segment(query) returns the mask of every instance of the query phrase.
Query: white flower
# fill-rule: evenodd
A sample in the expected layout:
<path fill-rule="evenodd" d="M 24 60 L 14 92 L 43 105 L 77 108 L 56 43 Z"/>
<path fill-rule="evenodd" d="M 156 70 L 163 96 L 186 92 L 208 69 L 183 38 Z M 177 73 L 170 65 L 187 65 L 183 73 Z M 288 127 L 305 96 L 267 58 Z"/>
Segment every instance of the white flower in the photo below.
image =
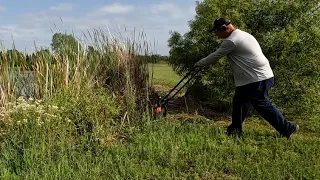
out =
<path fill-rule="evenodd" d="M 20 103 L 24 103 L 25 101 L 25 99 L 21 96 L 20 96 L 17 101 Z"/>
<path fill-rule="evenodd" d="M 40 108 L 35 112 L 42 114 L 45 112 L 42 108 Z"/>
<path fill-rule="evenodd" d="M 36 100 L 35 103 L 36 105 L 40 105 L 42 101 L 43 100 Z"/>
<path fill-rule="evenodd" d="M 36 107 L 36 105 L 32 104 L 30 105 L 29 106 L 29 107 L 35 109 Z"/>
<path fill-rule="evenodd" d="M 40 126 L 44 124 L 45 123 L 41 121 L 37 123 L 39 124 L 38 125 Z"/>

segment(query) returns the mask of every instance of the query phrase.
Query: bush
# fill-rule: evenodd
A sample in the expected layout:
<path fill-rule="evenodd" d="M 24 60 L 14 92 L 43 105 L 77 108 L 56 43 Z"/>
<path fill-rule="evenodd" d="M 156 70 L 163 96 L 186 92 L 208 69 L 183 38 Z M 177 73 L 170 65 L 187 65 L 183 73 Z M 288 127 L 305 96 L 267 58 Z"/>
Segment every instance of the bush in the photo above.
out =
<path fill-rule="evenodd" d="M 87 134 L 93 134 L 96 138 L 104 141 L 105 138 L 111 134 L 112 134 L 114 126 L 121 123 L 115 120 L 119 119 L 120 113 L 120 108 L 117 104 L 116 97 L 109 94 L 105 89 L 101 88 L 102 89 L 85 89 L 81 90 L 80 94 L 69 90 L 63 90 L 56 94 L 48 103 L 61 107 L 61 115 L 63 119 L 69 119 L 74 124 L 78 134 L 80 135 Z"/>
<path fill-rule="evenodd" d="M 260 44 L 274 71 L 275 77 L 275 85 L 270 94 L 272 102 L 287 114 L 296 115 L 304 115 L 319 112 L 320 97 L 317 89 L 320 84 L 320 64 L 318 59 L 320 52 L 318 48 L 320 44 L 320 32 L 319 27 L 320 23 L 319 6 L 318 1 L 284 1 L 278 0 L 270 1 L 266 0 L 250 1 L 229 1 L 205 0 L 197 5 L 195 19 L 190 21 L 190 31 L 183 35 L 183 36 L 176 32 L 172 32 L 169 42 L 170 50 L 170 55 L 169 62 L 177 72 L 183 73 L 189 70 L 197 61 L 211 53 L 220 45 L 221 41 L 214 38 L 208 32 L 209 28 L 212 24 L 215 18 L 223 16 L 231 20 L 235 26 L 252 34 L 256 37 Z M 221 100 L 231 101 L 233 95 L 234 83 L 230 69 L 225 59 L 222 59 L 208 72 L 206 76 L 202 76 L 201 83 L 212 89 L 208 96 L 207 101 L 214 102 Z"/>
<path fill-rule="evenodd" d="M 71 91 L 60 91 L 51 99 L 47 101 L 42 101 L 30 99 L 26 101 L 21 97 L 16 103 L 10 105 L 10 110 L 2 109 L 1 116 L 1 130 L 2 134 L 1 151 L 2 159 L 0 166 L 5 168 L 11 174 L 17 174 L 22 175 L 30 169 L 36 170 L 41 163 L 51 164 L 59 164 L 66 157 L 71 158 L 77 153 L 99 153 L 103 147 L 105 147 L 113 141 L 113 137 L 117 132 L 117 128 L 120 123 L 118 120 L 120 110 L 116 103 L 115 98 L 107 94 L 104 90 L 98 89 L 94 91 L 87 90 L 81 92 L 81 97 Z"/>

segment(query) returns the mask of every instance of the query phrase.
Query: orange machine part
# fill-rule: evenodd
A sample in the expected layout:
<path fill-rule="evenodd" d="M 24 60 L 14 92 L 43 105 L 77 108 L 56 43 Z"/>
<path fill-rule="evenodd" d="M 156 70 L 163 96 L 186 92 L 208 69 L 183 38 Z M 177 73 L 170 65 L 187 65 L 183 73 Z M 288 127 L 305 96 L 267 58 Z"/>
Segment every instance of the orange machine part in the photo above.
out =
<path fill-rule="evenodd" d="M 161 107 L 157 107 L 156 109 L 156 113 L 161 113 L 162 110 Z"/>

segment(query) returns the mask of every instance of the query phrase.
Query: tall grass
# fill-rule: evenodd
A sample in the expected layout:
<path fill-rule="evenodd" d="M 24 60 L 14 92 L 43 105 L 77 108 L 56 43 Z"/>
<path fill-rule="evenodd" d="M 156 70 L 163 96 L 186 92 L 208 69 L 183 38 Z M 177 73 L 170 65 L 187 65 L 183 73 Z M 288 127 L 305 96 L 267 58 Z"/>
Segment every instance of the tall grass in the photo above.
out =
<path fill-rule="evenodd" d="M 61 45 L 62 52 L 52 54 L 48 51 L 39 50 L 28 60 L 27 56 L 15 51 L 9 54 L 1 53 L 1 66 L 0 73 L 1 79 L 0 83 L 1 87 L 0 105 L 6 107 L 7 104 L 16 100 L 19 96 L 27 94 L 27 98 L 32 97 L 35 99 L 46 99 L 52 97 L 54 93 L 61 89 L 70 89 L 78 95 L 80 95 L 81 89 L 86 88 L 107 87 L 110 93 L 118 95 L 121 99 L 126 112 L 128 121 L 140 114 L 135 111 L 146 104 L 148 89 L 148 70 L 147 63 L 140 59 L 136 58 L 136 54 L 149 54 L 150 49 L 144 32 L 139 32 L 134 31 L 130 34 L 126 33 L 126 37 L 121 34 L 112 34 L 108 31 L 100 29 L 95 29 L 82 34 L 84 38 L 78 43 L 78 48 L 75 49 L 71 44 L 66 43 Z M 25 90 L 24 94 L 20 93 Z"/>
<path fill-rule="evenodd" d="M 68 170 L 75 168 L 85 173 L 87 157 L 100 157 L 101 153 L 116 142 L 120 142 L 127 137 L 123 133 L 131 130 L 127 124 L 137 124 L 142 120 L 148 107 L 148 95 L 149 87 L 147 62 L 136 55 L 149 55 L 150 51 L 149 44 L 146 40 L 146 35 L 142 32 L 129 34 L 125 36 L 100 29 L 96 29 L 83 34 L 83 39 L 79 40 L 78 48 L 67 42 L 62 44 L 61 51 L 53 53 L 43 48 L 31 55 L 24 54 L 14 49 L 9 51 L 3 50 L 0 55 L 1 64 L 0 73 L 0 162 L 0 179 L 42 178 L 47 179 L 55 179 L 63 176 L 69 178 L 79 176 Z M 82 174 L 81 177 L 91 177 Z"/>
<path fill-rule="evenodd" d="M 123 105 L 127 110 L 127 117 L 129 122 L 131 117 L 136 117 L 140 114 L 135 113 L 135 109 L 144 109 L 143 106 L 147 104 L 148 92 L 148 77 L 149 75 L 147 63 L 149 63 L 143 59 L 139 59 L 135 56 L 139 54 L 149 55 L 150 45 L 146 40 L 146 36 L 143 32 L 137 33 L 134 30 L 130 38 L 125 37 L 121 34 L 116 34 L 112 35 L 109 31 L 105 32 L 101 29 L 97 29 L 84 35 L 85 39 L 91 42 L 94 47 L 99 53 L 95 52 L 90 54 L 90 58 L 100 60 L 105 62 L 94 68 L 100 72 L 104 72 L 103 76 L 99 75 L 98 78 L 103 78 L 105 86 L 115 92 L 123 98 Z"/>

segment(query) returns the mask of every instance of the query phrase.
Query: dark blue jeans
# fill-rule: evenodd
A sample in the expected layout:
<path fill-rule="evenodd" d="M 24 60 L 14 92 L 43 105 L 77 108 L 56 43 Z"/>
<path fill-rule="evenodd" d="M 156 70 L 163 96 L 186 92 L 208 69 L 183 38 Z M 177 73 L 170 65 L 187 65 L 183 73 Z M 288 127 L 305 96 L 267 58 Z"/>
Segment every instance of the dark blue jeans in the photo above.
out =
<path fill-rule="evenodd" d="M 235 131 L 242 132 L 242 125 L 247 114 L 252 105 L 260 115 L 267 121 L 281 134 L 288 134 L 292 133 L 295 129 L 296 125 L 287 121 L 280 111 L 269 102 L 268 92 L 274 84 L 274 78 L 272 78 L 265 80 L 248 84 L 243 86 L 236 87 L 235 94 L 233 100 L 232 124 L 228 127 L 227 131 L 230 132 Z"/>

